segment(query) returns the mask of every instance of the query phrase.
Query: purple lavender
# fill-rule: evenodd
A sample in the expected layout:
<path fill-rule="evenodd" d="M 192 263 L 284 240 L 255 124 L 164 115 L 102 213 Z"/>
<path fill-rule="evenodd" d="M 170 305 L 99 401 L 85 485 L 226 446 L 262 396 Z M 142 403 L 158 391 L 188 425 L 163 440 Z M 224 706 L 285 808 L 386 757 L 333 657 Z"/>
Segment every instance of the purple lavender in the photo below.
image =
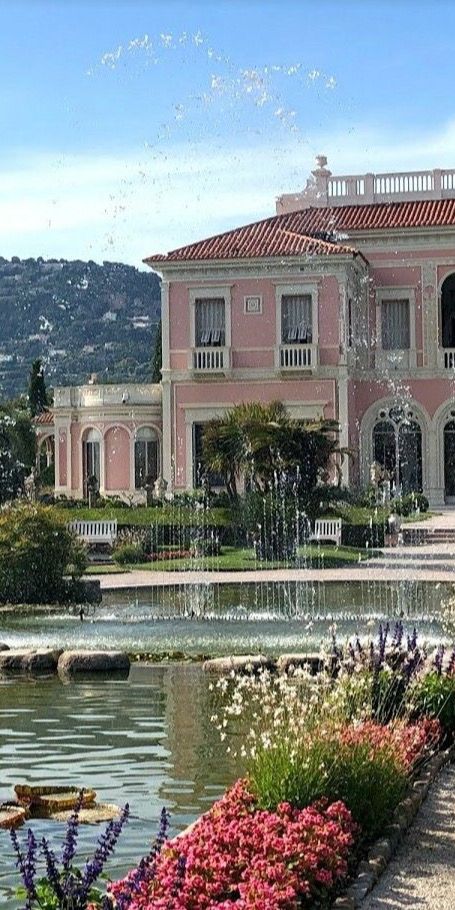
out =
<path fill-rule="evenodd" d="M 455 674 L 455 647 L 452 651 L 446 670 L 446 675 L 451 676 Z"/>
<path fill-rule="evenodd" d="M 388 621 L 384 627 L 380 623 L 379 630 L 379 641 L 378 654 L 377 661 L 378 669 L 382 669 L 384 665 L 387 641 L 390 629 L 390 625 Z"/>
<path fill-rule="evenodd" d="M 27 839 L 27 848 L 24 855 L 21 851 L 17 835 L 15 830 L 11 828 L 10 833 L 11 839 L 16 856 L 16 865 L 19 869 L 21 874 L 23 884 L 27 895 L 24 910 L 32 910 L 34 902 L 37 898 L 35 883 L 37 843 L 32 830 L 28 828 Z"/>
<path fill-rule="evenodd" d="M 115 900 L 116 910 L 128 910 L 132 899 L 139 890 L 143 884 L 151 882 L 155 876 L 156 866 L 156 860 L 160 853 L 167 838 L 170 816 L 166 809 L 163 807 L 160 817 L 160 824 L 157 836 L 151 847 L 149 853 L 141 859 L 137 866 L 122 883 L 120 891 L 116 889 L 115 896 Z"/>
<path fill-rule="evenodd" d="M 127 803 L 122 811 L 120 818 L 109 822 L 105 831 L 100 837 L 98 841 L 98 845 L 91 860 L 87 861 L 82 876 L 82 880 L 79 887 L 79 893 L 82 900 L 87 897 L 89 891 L 94 882 L 98 879 L 102 872 L 106 861 L 113 852 L 120 836 L 124 825 L 128 820 L 130 813 L 129 806 Z"/>
<path fill-rule="evenodd" d="M 79 816 L 83 799 L 83 791 L 81 791 L 75 810 L 68 822 L 62 852 L 60 865 L 46 838 L 42 838 L 40 846 L 46 867 L 46 879 L 37 877 L 36 865 L 38 845 L 32 830 L 28 830 L 25 853 L 22 852 L 16 832 L 11 829 L 10 834 L 16 857 L 16 864 L 20 872 L 27 896 L 24 910 L 32 910 L 50 905 L 49 899 L 56 910 L 85 910 L 92 886 L 102 873 L 107 860 L 114 850 L 124 825 L 129 817 L 129 806 L 125 805 L 119 819 L 111 821 L 107 826 L 105 832 L 99 837 L 97 846 L 91 859 L 87 861 L 82 874 L 74 864 L 79 826 Z M 102 910 L 112 910 L 112 905 L 107 897 L 102 899 Z M 52 897 L 45 896 L 43 904 L 43 888 L 52 893 Z"/>
<path fill-rule="evenodd" d="M 436 652 L 434 659 L 434 665 L 437 675 L 441 675 L 442 671 L 442 667 L 443 659 L 445 651 L 445 647 L 440 643 Z"/>
<path fill-rule="evenodd" d="M 45 837 L 43 837 L 41 843 L 41 847 L 46 863 L 47 878 L 58 900 L 63 904 L 64 896 L 64 891 L 60 879 L 60 875 L 55 854 L 51 849 Z"/>
<path fill-rule="evenodd" d="M 404 629 L 403 622 L 400 620 L 395 623 L 394 631 L 392 638 L 392 647 L 396 649 L 400 649 L 402 644 Z"/>
<path fill-rule="evenodd" d="M 75 854 L 79 829 L 79 815 L 82 807 L 84 795 L 84 790 L 80 789 L 79 796 L 74 811 L 68 822 L 66 832 L 62 853 L 62 866 L 63 872 L 68 872 Z"/>

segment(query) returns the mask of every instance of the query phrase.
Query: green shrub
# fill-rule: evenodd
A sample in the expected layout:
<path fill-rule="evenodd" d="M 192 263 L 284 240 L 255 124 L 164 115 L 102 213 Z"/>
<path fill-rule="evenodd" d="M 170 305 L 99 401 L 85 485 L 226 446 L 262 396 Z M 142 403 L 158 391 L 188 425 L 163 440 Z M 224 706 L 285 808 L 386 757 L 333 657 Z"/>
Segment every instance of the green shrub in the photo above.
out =
<path fill-rule="evenodd" d="M 294 806 L 302 808 L 322 797 L 327 797 L 330 802 L 340 799 L 344 801 L 361 827 L 363 835 L 368 839 L 374 838 L 389 820 L 407 785 L 407 772 L 402 762 L 397 758 L 389 743 L 373 748 L 367 740 L 356 742 L 342 743 L 337 736 L 314 735 L 294 754 L 289 742 L 275 743 L 271 749 L 259 750 L 256 760 L 251 764 L 250 781 L 254 793 L 261 807 L 274 810 L 281 801 L 288 801 Z"/>
<path fill-rule="evenodd" d="M 422 513 L 427 512 L 429 507 L 429 501 L 425 495 L 421 493 L 410 493 L 393 500 L 391 504 L 392 510 L 397 514 L 404 517 L 410 516 L 418 510 Z"/>
<path fill-rule="evenodd" d="M 440 674 L 435 671 L 426 674 L 419 679 L 414 690 L 412 702 L 415 713 L 419 716 L 426 716 L 438 718 L 446 734 L 452 738 L 455 733 L 455 675 Z"/>
<path fill-rule="evenodd" d="M 55 510 L 37 503 L 20 502 L 6 506 L 0 512 L 0 601 L 15 603 L 51 603 L 65 597 L 65 574 L 71 575 L 72 579 L 80 577 L 86 566 L 86 549 L 67 528 L 64 519 L 56 516 Z"/>
<path fill-rule="evenodd" d="M 341 535 L 342 545 L 345 546 L 359 548 L 382 548 L 384 545 L 385 528 L 383 522 L 374 522 L 366 524 L 349 524 L 343 521 Z"/>
<path fill-rule="evenodd" d="M 119 564 L 131 564 L 143 562 L 145 557 L 143 546 L 138 543 L 124 543 L 115 548 L 113 555 L 114 561 Z"/>
<path fill-rule="evenodd" d="M 291 493 L 284 490 L 276 493 L 263 494 L 255 491 L 246 494 L 239 507 L 239 524 L 243 529 L 247 542 L 254 547 L 259 560 L 283 560 L 295 558 L 298 539 L 302 537 L 300 524 L 303 520 L 295 498 Z"/>
<path fill-rule="evenodd" d="M 42 486 L 49 486 L 54 487 L 55 483 L 55 464 L 50 464 L 41 470 L 38 477 L 39 484 L 42 488 Z"/>

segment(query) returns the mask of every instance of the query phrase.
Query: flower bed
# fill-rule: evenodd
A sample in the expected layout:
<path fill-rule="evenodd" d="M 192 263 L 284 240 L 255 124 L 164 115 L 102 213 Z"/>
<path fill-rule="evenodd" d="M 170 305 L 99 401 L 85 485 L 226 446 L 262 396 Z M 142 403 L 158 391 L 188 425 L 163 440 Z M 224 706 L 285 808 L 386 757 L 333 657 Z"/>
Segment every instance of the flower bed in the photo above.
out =
<path fill-rule="evenodd" d="M 167 841 L 159 855 L 154 855 L 123 880 L 111 886 L 111 893 L 119 910 L 258 910 L 294 910 L 300 905 L 311 906 L 325 898 L 341 884 L 364 833 L 354 817 L 355 813 L 341 800 L 332 801 L 322 798 L 303 808 L 298 808 L 287 802 L 280 802 L 274 810 L 261 808 L 247 781 L 241 778 L 189 831 L 173 841 Z M 370 722 L 338 730 L 338 752 L 346 756 L 361 747 L 364 766 L 375 768 L 385 749 L 397 753 L 397 766 L 403 769 L 403 779 L 441 735 L 438 721 L 424 720 L 416 724 L 383 726 Z M 348 779 L 347 762 L 340 765 L 344 782 Z M 400 798 L 393 790 L 390 812 Z M 367 791 L 364 796 L 367 805 L 371 805 L 371 795 Z"/>
<path fill-rule="evenodd" d="M 132 910 L 212 910 L 232 910 L 233 906 L 241 910 L 285 910 L 296 906 L 297 899 L 320 897 L 346 876 L 350 851 L 354 843 L 357 829 L 350 812 L 342 802 L 328 804 L 326 800 L 302 810 L 292 808 L 289 803 L 281 803 L 274 812 L 258 810 L 245 780 L 239 780 L 187 834 L 172 842 L 167 843 L 155 863 L 150 863 L 138 881 L 134 873 L 124 881 L 112 886 L 112 893 L 121 908 L 127 895 L 126 906 Z M 182 864 L 186 871 L 180 882 Z"/>
<path fill-rule="evenodd" d="M 237 677 L 234 671 L 209 686 L 215 712 L 211 718 L 239 767 L 240 778 L 211 809 L 180 837 L 167 841 L 167 812 L 163 810 L 159 836 L 147 855 L 125 879 L 109 886 L 109 896 L 76 905 L 75 910 L 174 910 L 291 910 L 328 907 L 361 857 L 366 857 L 374 839 L 395 827 L 396 811 L 407 819 L 417 795 L 410 786 L 427 758 L 453 739 L 455 731 L 455 654 L 439 649 L 430 661 L 414 633 L 404 642 L 402 623 L 397 623 L 393 632 L 381 626 L 378 644 L 365 647 L 357 639 L 343 652 L 333 640 L 326 671 L 314 677 L 301 668 L 277 675 L 264 668 Z M 95 856 L 104 854 L 118 828 L 109 829 Z M 46 910 L 68 910 L 65 904 L 38 905 Z M 63 879 L 54 874 L 56 894 Z M 64 881 L 74 873 L 67 863 Z M 76 820 L 69 823 L 70 843 Z M 437 764 L 442 754 L 431 760 Z"/>

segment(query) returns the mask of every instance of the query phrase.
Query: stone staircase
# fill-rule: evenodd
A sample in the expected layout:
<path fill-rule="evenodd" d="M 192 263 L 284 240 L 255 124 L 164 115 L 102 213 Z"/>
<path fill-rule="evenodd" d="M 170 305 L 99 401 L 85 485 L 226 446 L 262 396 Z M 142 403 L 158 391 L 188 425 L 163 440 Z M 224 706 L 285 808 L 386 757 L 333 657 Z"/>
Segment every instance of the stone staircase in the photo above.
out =
<path fill-rule="evenodd" d="M 408 528 L 404 525 L 401 530 L 402 538 L 404 546 L 409 546 L 451 544 L 455 545 L 455 528 L 447 527 L 424 527 L 418 528 L 414 527 Z"/>

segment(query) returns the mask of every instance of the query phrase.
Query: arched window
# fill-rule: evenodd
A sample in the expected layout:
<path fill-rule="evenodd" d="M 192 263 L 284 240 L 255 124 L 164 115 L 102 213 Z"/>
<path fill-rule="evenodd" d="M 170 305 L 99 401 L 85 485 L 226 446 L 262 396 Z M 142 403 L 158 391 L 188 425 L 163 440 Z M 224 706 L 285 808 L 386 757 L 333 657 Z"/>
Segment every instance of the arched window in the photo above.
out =
<path fill-rule="evenodd" d="M 455 348 L 455 273 L 448 276 L 443 282 L 441 290 L 441 343 L 443 348 Z"/>
<path fill-rule="evenodd" d="M 422 439 L 420 426 L 414 421 L 410 421 L 401 423 L 399 430 L 399 480 L 402 495 L 412 492 L 422 492 Z"/>
<path fill-rule="evenodd" d="M 137 431 L 135 441 L 135 488 L 139 489 L 143 488 L 147 485 L 153 484 L 159 475 L 160 464 L 159 463 L 159 442 L 157 434 L 155 430 L 149 427 L 142 427 Z"/>
<path fill-rule="evenodd" d="M 393 481 L 396 471 L 396 434 L 394 424 L 388 421 L 381 421 L 375 425 L 373 432 L 373 443 L 374 461 L 378 463 L 388 474 Z"/>
<path fill-rule="evenodd" d="M 455 420 L 451 420 L 444 426 L 444 477 L 445 495 L 446 501 L 452 502 L 455 497 Z"/>
<path fill-rule="evenodd" d="M 84 496 L 87 496 L 89 491 L 94 492 L 99 490 L 101 477 L 100 459 L 101 443 L 101 434 L 97 429 L 91 428 L 84 434 L 82 446 L 83 456 L 83 482 Z"/>
<path fill-rule="evenodd" d="M 382 467 L 389 477 L 393 491 L 397 494 L 405 495 L 411 492 L 420 492 L 422 488 L 422 436 L 419 424 L 400 410 L 392 407 L 387 416 L 391 419 L 383 419 L 374 426 L 373 433 L 373 448 L 374 460 Z"/>

